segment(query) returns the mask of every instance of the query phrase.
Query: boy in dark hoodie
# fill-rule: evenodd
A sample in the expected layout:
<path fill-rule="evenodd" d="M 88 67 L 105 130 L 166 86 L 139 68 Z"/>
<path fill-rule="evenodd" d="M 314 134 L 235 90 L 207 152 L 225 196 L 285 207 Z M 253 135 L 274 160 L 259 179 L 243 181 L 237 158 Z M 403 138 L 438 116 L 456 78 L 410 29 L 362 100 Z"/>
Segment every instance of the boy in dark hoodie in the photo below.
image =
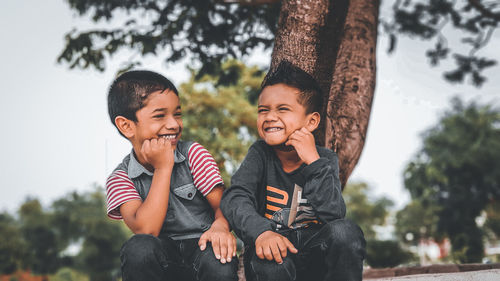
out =
<path fill-rule="evenodd" d="M 346 211 L 338 175 L 338 157 L 333 151 L 316 145 L 312 132 L 319 126 L 322 97 L 321 91 L 316 81 L 307 73 L 285 61 L 281 63 L 275 71 L 268 74 L 264 80 L 258 102 L 258 133 L 261 138 L 251 146 L 246 157 L 238 170 L 232 178 L 231 187 L 225 191 L 221 203 L 221 210 L 236 233 L 246 244 L 244 260 L 247 280 L 288 280 L 362 280 L 362 265 L 365 254 L 365 241 L 361 229 L 354 223 L 344 218 Z"/>

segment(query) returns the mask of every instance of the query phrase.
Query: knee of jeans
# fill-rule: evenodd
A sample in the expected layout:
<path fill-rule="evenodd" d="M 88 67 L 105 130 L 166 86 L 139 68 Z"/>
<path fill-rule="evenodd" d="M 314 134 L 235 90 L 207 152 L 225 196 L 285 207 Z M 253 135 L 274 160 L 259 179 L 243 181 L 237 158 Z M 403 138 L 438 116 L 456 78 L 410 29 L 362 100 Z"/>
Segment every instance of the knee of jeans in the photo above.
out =
<path fill-rule="evenodd" d="M 346 219 L 338 219 L 325 225 L 328 235 L 334 242 L 336 244 L 342 245 L 343 247 L 354 248 L 364 247 L 365 243 L 364 235 L 360 227 L 356 224 L 350 220 Z"/>
<path fill-rule="evenodd" d="M 223 264 L 217 259 L 215 257 L 211 249 L 205 249 L 200 258 L 198 267 L 195 263 L 194 268 L 197 272 L 198 280 L 215 280 L 234 281 L 238 280 L 237 272 L 239 263 L 238 258 L 234 258 L 229 262 Z"/>
<path fill-rule="evenodd" d="M 245 270 L 251 270 L 252 276 L 256 276 L 254 280 L 266 280 L 279 281 L 283 280 L 290 281 L 296 279 L 296 270 L 295 265 L 292 259 L 288 257 L 283 258 L 283 263 L 279 264 L 274 261 L 262 260 L 255 256 L 256 257 L 249 262 L 250 267 L 249 269 L 245 268 Z"/>
<path fill-rule="evenodd" d="M 120 254 L 122 261 L 126 261 L 128 263 L 133 263 L 135 264 L 144 263 L 151 259 L 155 258 L 155 251 L 161 248 L 161 244 L 160 240 L 156 237 L 152 235 L 140 234 L 136 234 L 126 241 L 121 250 L 121 254 Z"/>

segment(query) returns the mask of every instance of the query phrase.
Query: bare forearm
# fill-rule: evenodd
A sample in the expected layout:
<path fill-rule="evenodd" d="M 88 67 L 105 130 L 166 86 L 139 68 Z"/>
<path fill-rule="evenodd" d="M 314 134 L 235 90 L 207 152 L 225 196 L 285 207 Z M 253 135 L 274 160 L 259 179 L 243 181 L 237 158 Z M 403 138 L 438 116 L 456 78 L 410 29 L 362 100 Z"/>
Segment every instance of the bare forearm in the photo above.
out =
<path fill-rule="evenodd" d="M 224 216 L 220 208 L 220 203 L 224 188 L 222 185 L 217 185 L 219 186 L 214 187 L 210 193 L 208 194 L 206 198 L 213 210 L 215 215 L 215 219 L 213 223 L 213 225 L 224 227 L 228 232 L 230 228 L 230 227 L 228 222 Z"/>
<path fill-rule="evenodd" d="M 224 216 L 220 208 L 216 208 L 218 209 L 215 212 L 215 219 L 213 224 L 217 224 L 218 226 L 223 227 L 229 231 L 230 229 L 229 223 L 228 222 Z"/>
<path fill-rule="evenodd" d="M 171 169 L 157 169 L 154 173 L 151 186 L 148 195 L 146 199 L 137 210 L 135 214 L 135 220 L 133 232 L 137 234 L 140 233 L 151 234 L 157 236 L 159 233 L 164 222 L 167 211 L 170 192 L 170 185 Z"/>

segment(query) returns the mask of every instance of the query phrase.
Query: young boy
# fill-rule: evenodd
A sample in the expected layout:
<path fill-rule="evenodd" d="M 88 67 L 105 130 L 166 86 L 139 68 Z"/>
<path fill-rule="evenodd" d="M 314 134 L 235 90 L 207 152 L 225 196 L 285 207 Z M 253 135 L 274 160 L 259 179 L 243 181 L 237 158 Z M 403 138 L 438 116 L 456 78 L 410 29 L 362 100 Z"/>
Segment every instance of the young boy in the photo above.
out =
<path fill-rule="evenodd" d="M 231 188 L 225 190 L 221 204 L 221 209 L 238 236 L 244 241 L 246 246 L 244 260 L 247 280 L 339 280 L 343 281 L 362 280 L 362 264 L 365 253 L 365 240 L 359 227 L 345 218 L 345 208 L 338 176 L 338 160 L 336 154 L 330 150 L 315 145 L 315 140 L 312 132 L 319 126 L 322 98 L 320 88 L 312 77 L 300 69 L 287 62 L 282 62 L 274 72 L 268 74 L 264 80 L 258 102 L 258 133 L 261 138 L 251 146 L 242 164 L 232 178 Z"/>
<path fill-rule="evenodd" d="M 112 83 L 108 95 L 108 109 L 111 120 L 122 136 L 128 139 L 132 145 L 132 151 L 112 173 L 106 182 L 108 216 L 113 219 L 122 219 L 135 235 L 124 244 L 121 251 L 122 276 L 124 281 L 152 280 L 237 280 L 236 240 L 229 230 L 229 225 L 219 209 L 219 205 L 223 190 L 223 183 L 213 157 L 197 142 L 185 142 L 180 140 L 183 127 L 178 93 L 174 85 L 162 75 L 148 71 L 130 71 L 121 75 Z"/>

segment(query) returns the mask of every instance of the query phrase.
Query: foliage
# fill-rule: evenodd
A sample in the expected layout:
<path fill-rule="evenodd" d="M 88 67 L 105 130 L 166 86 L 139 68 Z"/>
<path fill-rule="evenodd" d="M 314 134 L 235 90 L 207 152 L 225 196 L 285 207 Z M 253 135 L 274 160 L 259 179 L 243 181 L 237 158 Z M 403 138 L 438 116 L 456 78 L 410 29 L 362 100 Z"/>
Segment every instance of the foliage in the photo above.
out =
<path fill-rule="evenodd" d="M 375 226 L 380 226 L 385 225 L 389 210 L 387 209 L 393 206 L 393 202 L 389 199 L 384 197 L 374 199 L 370 194 L 370 187 L 365 183 L 351 183 L 343 190 L 343 196 L 346 203 L 347 209 L 346 217 L 357 223 L 363 231 L 366 239 L 375 239 L 376 232 L 373 228 Z"/>
<path fill-rule="evenodd" d="M 485 209 L 487 217 L 484 227 L 494 233 L 495 236 L 500 239 L 500 201 L 495 200 L 491 200 Z"/>
<path fill-rule="evenodd" d="M 75 271 L 68 267 L 65 267 L 58 270 L 57 273 L 52 276 L 50 276 L 50 280 L 53 281 L 89 281 L 89 279 L 85 274 Z"/>
<path fill-rule="evenodd" d="M 424 40 L 434 40 L 435 47 L 425 52 L 432 66 L 438 65 L 442 61 L 452 56 L 456 64 L 456 69 L 444 73 L 444 78 L 453 83 L 462 82 L 469 76 L 474 86 L 481 86 L 486 79 L 482 71 L 495 65 L 497 61 L 484 57 L 478 57 L 477 51 L 488 43 L 495 29 L 499 26 L 500 18 L 500 5 L 499 1 L 461 0 L 435 0 L 431 1 L 415 0 L 397 0 L 393 6 L 394 15 L 390 22 L 382 23 L 391 38 L 389 52 L 395 48 L 397 35 L 407 35 L 413 38 L 417 37 Z M 448 33 L 453 29 L 461 38 L 461 43 L 471 49 L 468 54 L 452 53 L 452 48 L 457 48 L 456 43 L 448 44 L 444 30 Z"/>
<path fill-rule="evenodd" d="M 397 241 L 382 241 L 376 240 L 376 232 L 373 226 L 382 226 L 386 224 L 386 220 L 389 213 L 389 209 L 394 203 L 389 199 L 385 197 L 375 198 L 371 195 L 369 186 L 365 183 L 361 182 L 351 183 L 344 189 L 343 194 L 347 209 L 346 217 L 357 223 L 361 228 L 367 241 L 367 255 L 366 260 L 369 265 L 373 267 L 392 267 L 407 262 L 413 256 L 400 248 Z"/>
<path fill-rule="evenodd" d="M 5 213 L 0 215 L 0 233 L 4 238 L 0 242 L 0 273 L 10 273 L 18 269 L 27 269 L 37 274 L 55 274 L 56 280 L 87 280 L 75 269 L 88 275 L 90 281 L 116 280 L 120 271 L 119 252 L 122 245 L 130 235 L 121 222 L 113 222 L 107 219 L 104 196 L 101 188 L 96 186 L 94 191 L 83 193 L 73 192 L 64 197 L 55 200 L 50 208 L 44 209 L 37 199 L 27 199 L 20 207 L 18 220 Z"/>
<path fill-rule="evenodd" d="M 26 254 L 26 248 L 25 241 L 21 239 L 21 233 L 19 225 L 12 216 L 5 212 L 0 214 L 0 237 L 3 237 L 0 240 L 0 274 L 9 274 L 13 273 L 18 269 L 22 268 L 23 263 L 23 259 Z"/>
<path fill-rule="evenodd" d="M 62 263 L 62 259 L 57 254 L 64 249 L 67 243 L 58 237 L 58 233 L 52 224 L 52 217 L 50 213 L 43 210 L 40 202 L 36 199 L 27 199 L 21 206 L 19 210 L 20 223 L 21 227 L 20 229 L 28 250 L 25 259 L 26 266 L 37 274 L 50 274 L 55 272 Z"/>
<path fill-rule="evenodd" d="M 483 256 L 482 232 L 478 228 L 475 220 L 481 213 L 489 202 L 500 198 L 500 164 L 498 160 L 500 156 L 500 111 L 490 106 L 480 106 L 473 102 L 467 105 L 456 98 L 452 101 L 453 107 L 443 117 L 436 126 L 425 132 L 423 148 L 413 160 L 408 165 L 405 172 L 405 186 L 410 192 L 413 199 L 418 199 L 424 204 L 439 206 L 437 231 L 447 234 L 450 238 L 453 250 L 453 255 L 459 262 L 479 262 Z"/>
<path fill-rule="evenodd" d="M 182 1 L 178 0 L 156 1 L 71 0 L 67 0 L 70 7 L 80 16 L 90 17 L 96 24 L 94 29 L 83 31 L 74 29 L 66 34 L 66 44 L 57 61 L 69 63 L 70 68 L 84 68 L 93 67 L 99 70 L 104 70 L 106 60 L 122 49 L 130 49 L 143 56 L 150 55 L 165 54 L 165 61 L 175 62 L 188 56 L 203 63 L 201 74 L 209 73 L 213 74 L 219 70 L 221 61 L 228 58 L 242 58 L 257 47 L 269 48 L 272 44 L 276 30 L 280 4 L 250 5 L 225 4 L 221 1 L 212 0 L 202 1 Z M 132 67 L 140 62 L 132 60 L 128 66 Z"/>
<path fill-rule="evenodd" d="M 122 49 L 131 50 L 134 54 L 123 68 L 128 69 L 140 64 L 140 60 L 134 59 L 136 53 L 142 56 L 162 54 L 167 62 L 175 62 L 185 57 L 189 57 L 196 61 L 202 62 L 201 74 L 220 72 L 220 62 L 229 58 L 242 59 L 258 47 L 268 49 L 272 47 L 278 24 L 280 1 L 223 1 L 217 0 L 195 1 L 183 1 L 177 0 L 159 1 L 67 0 L 69 7 L 81 17 L 88 17 L 95 23 L 94 27 L 87 30 L 79 30 L 74 28 L 66 34 L 64 48 L 58 58 L 58 62 L 68 63 L 70 68 L 87 68 L 91 67 L 103 71 L 107 60 Z M 394 12 L 391 19 L 381 20 L 384 29 L 391 37 L 389 52 L 395 49 L 398 35 L 407 35 L 425 40 L 435 39 L 435 47 L 426 52 L 432 65 L 437 65 L 441 60 L 453 57 L 458 68 L 444 73 L 445 78 L 451 82 L 462 82 L 467 76 L 471 76 L 471 82 L 477 86 L 482 85 L 486 79 L 482 73 L 483 70 L 496 64 L 495 60 L 477 56 L 476 52 L 488 43 L 500 20 L 500 5 L 494 1 L 487 3 L 476 0 L 439 0 L 435 1 L 413 0 L 397 0 L 393 6 Z M 453 53 L 443 31 L 444 27 L 462 33 L 461 44 L 472 48 L 468 54 Z"/>
<path fill-rule="evenodd" d="M 81 241 L 81 249 L 77 255 L 73 257 L 74 267 L 80 271 L 88 273 L 91 281 L 109 280 L 113 280 L 119 273 L 120 264 L 118 259 L 121 246 L 125 242 L 129 235 L 123 228 L 121 222 L 114 222 L 109 220 L 106 215 L 105 200 L 104 195 L 99 187 L 95 186 L 95 191 L 82 194 L 74 192 L 62 198 L 55 201 L 51 206 L 54 211 L 55 225 L 60 231 L 62 235 L 74 243 Z"/>
<path fill-rule="evenodd" d="M 366 261 L 371 267 L 376 268 L 394 267 L 408 262 L 413 259 L 413 255 L 410 253 L 402 249 L 397 241 L 385 240 L 387 241 L 369 240 L 368 239 L 366 249 L 367 252 L 366 257 Z"/>
<path fill-rule="evenodd" d="M 229 176 L 231 172 L 243 159 L 250 145 L 255 141 L 257 133 L 256 126 L 257 111 L 255 107 L 249 100 L 255 102 L 260 89 L 260 84 L 265 73 L 257 67 L 248 67 L 239 61 L 232 60 L 222 64 L 221 72 L 214 75 L 204 75 L 198 78 L 199 71 L 191 70 L 192 75 L 189 81 L 180 86 L 180 96 L 183 113 L 183 121 L 184 125 L 183 138 L 187 140 L 193 140 L 200 143 L 212 153 L 220 169 L 226 183 L 229 183 Z"/>
<path fill-rule="evenodd" d="M 437 214 L 440 210 L 439 206 L 434 205 L 427 203 L 425 204 L 418 200 L 412 200 L 411 202 L 396 214 L 396 218 L 395 229 L 398 240 L 406 244 L 417 245 L 420 240 L 432 238 L 437 241 L 441 241 L 443 237 L 443 233 L 439 233 L 437 229 L 437 225 L 439 218 Z"/>

